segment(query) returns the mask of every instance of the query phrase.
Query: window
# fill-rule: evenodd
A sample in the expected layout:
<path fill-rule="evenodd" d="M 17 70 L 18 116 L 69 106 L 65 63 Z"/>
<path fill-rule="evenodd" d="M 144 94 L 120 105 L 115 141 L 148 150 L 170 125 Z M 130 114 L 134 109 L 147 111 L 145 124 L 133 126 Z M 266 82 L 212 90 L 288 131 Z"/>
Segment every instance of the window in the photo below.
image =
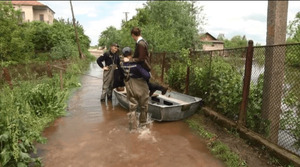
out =
<path fill-rule="evenodd" d="M 22 12 L 22 20 L 25 20 L 25 12 Z"/>
<path fill-rule="evenodd" d="M 40 21 L 44 21 L 44 15 L 42 14 L 38 15 L 40 16 Z"/>

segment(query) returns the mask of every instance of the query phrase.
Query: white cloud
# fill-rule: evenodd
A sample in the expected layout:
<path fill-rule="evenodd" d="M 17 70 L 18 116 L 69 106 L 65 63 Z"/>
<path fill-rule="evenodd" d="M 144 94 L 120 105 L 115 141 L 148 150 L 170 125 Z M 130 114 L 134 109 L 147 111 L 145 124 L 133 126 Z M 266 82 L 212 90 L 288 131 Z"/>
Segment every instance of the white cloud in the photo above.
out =
<path fill-rule="evenodd" d="M 96 45 L 99 37 L 99 36 L 103 30 L 104 31 L 107 27 L 112 26 L 117 27 L 115 28 L 120 29 L 122 20 L 125 20 L 125 13 L 123 12 L 129 12 L 128 15 L 128 20 L 132 18 L 136 13 L 136 8 L 141 8 L 143 3 L 144 2 L 131 1 L 129 2 L 121 2 L 117 4 L 115 4 L 112 11 L 109 16 L 105 17 L 103 17 L 99 16 L 99 19 L 95 21 L 91 21 L 87 22 L 87 26 L 85 27 L 86 33 L 91 39 L 92 41 L 91 45 Z"/>
<path fill-rule="evenodd" d="M 234 35 L 246 35 L 248 40 L 252 39 L 255 43 L 259 43 L 264 45 L 266 43 L 267 17 L 268 1 L 201 1 L 198 3 L 204 7 L 204 12 L 206 15 L 208 24 L 204 27 L 205 31 L 210 33 L 216 37 L 221 33 L 223 33 L 227 39 L 231 39 Z M 300 1 L 289 1 L 288 8 L 288 22 L 294 19 L 296 13 L 300 11 Z"/>

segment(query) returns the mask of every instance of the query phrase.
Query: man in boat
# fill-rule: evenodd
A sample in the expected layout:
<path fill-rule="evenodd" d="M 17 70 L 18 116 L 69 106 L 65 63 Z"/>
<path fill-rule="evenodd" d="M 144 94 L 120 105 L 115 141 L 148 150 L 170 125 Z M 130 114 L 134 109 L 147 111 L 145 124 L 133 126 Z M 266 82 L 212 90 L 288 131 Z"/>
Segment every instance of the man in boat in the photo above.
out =
<path fill-rule="evenodd" d="M 124 62 L 122 62 L 122 66 L 124 73 L 125 80 L 125 85 L 127 93 L 127 97 L 129 102 L 129 107 L 130 129 L 135 128 L 136 130 L 137 126 L 136 115 L 137 109 L 139 106 L 140 111 L 139 122 L 141 126 L 145 125 L 147 121 L 148 103 L 149 94 L 148 93 L 149 89 L 147 83 L 147 82 L 150 78 L 150 73 L 146 70 L 138 63 L 133 61 L 132 52 L 130 48 L 129 47 L 125 47 L 122 51 L 124 58 Z"/>
<path fill-rule="evenodd" d="M 116 69 L 119 70 L 121 69 L 120 64 L 120 60 L 118 52 L 119 45 L 115 43 L 112 43 L 110 47 L 110 50 L 104 53 L 103 56 L 98 57 L 97 60 L 97 64 L 104 70 L 103 73 L 103 81 L 102 92 L 100 100 L 102 102 L 104 102 L 107 95 L 107 99 L 110 100 L 112 99 L 112 92 L 114 81 L 114 73 Z M 105 66 L 101 63 L 104 61 L 105 62 Z"/>
<path fill-rule="evenodd" d="M 133 57 L 133 62 L 136 62 L 142 65 L 142 67 L 148 71 L 149 72 L 151 71 L 150 60 L 150 55 L 148 49 L 148 44 L 145 39 L 141 36 L 141 30 L 137 27 L 133 27 L 131 31 L 131 35 L 132 37 L 136 42 L 135 51 Z M 160 90 L 164 96 L 165 92 L 166 93 L 168 88 L 166 87 L 161 86 L 161 85 L 150 82 L 148 82 L 149 90 L 150 90 L 149 95 L 151 97 L 156 90 Z"/>

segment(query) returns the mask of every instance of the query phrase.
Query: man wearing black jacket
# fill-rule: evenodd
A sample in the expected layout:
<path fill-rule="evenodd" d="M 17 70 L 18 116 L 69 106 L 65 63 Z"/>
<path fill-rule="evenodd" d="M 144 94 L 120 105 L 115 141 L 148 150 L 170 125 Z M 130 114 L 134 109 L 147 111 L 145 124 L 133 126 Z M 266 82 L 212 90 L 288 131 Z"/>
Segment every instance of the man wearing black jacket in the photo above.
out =
<path fill-rule="evenodd" d="M 114 81 L 114 72 L 116 69 L 121 70 L 120 64 L 120 60 L 119 55 L 117 52 L 119 47 L 118 44 L 114 43 L 112 43 L 110 47 L 110 50 L 104 53 L 102 57 L 101 55 L 97 60 L 97 64 L 104 70 L 103 73 L 103 82 L 101 98 L 101 102 L 105 101 L 106 95 L 109 101 L 112 97 L 112 92 Z M 102 64 L 103 60 L 105 63 L 105 65 Z"/>

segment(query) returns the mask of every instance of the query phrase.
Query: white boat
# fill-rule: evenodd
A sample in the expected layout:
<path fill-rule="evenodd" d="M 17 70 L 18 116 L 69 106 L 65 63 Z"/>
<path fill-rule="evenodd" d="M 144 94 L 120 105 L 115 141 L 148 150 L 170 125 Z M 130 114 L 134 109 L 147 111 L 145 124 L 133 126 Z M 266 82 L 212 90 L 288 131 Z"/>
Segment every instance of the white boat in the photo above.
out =
<path fill-rule="evenodd" d="M 173 91 L 168 92 L 164 95 L 161 94 L 160 91 L 156 91 L 155 93 L 154 91 L 154 96 L 150 97 L 148 103 L 148 113 L 150 113 L 153 120 L 160 121 L 175 121 L 183 119 L 188 117 L 192 115 L 201 107 L 202 103 L 202 99 L 200 98 L 191 96 Z M 126 89 L 123 91 L 118 91 L 114 88 L 114 93 L 119 103 L 123 108 L 128 109 L 129 107 L 129 103 L 127 99 L 126 93 Z"/>

